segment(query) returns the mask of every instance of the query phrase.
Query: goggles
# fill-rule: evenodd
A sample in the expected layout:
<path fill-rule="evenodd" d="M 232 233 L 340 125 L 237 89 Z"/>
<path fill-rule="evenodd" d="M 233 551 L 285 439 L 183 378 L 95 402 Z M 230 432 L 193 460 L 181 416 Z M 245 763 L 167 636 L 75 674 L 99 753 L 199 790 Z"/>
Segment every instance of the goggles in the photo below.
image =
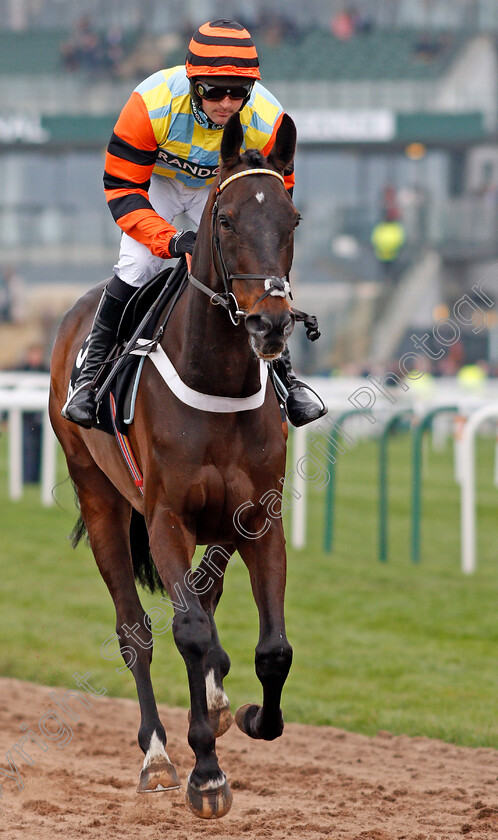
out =
<path fill-rule="evenodd" d="M 221 101 L 227 96 L 232 100 L 238 100 L 247 98 L 250 94 L 254 83 L 250 82 L 246 84 L 234 85 L 212 85 L 203 81 L 197 81 L 194 86 L 195 91 L 199 97 L 203 98 L 209 101 Z"/>

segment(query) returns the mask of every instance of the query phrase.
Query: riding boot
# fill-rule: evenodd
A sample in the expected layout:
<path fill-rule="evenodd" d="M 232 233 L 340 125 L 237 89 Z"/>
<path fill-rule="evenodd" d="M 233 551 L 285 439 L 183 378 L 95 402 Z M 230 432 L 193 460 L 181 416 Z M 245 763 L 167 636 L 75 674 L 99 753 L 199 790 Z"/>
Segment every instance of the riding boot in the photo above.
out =
<path fill-rule="evenodd" d="M 272 363 L 278 376 L 283 383 L 288 393 L 285 403 L 285 410 L 288 418 L 293 426 L 300 427 L 320 418 L 327 413 L 328 409 L 325 405 L 314 400 L 310 395 L 310 388 L 299 380 L 293 370 L 288 347 L 286 346 L 278 361 Z"/>
<path fill-rule="evenodd" d="M 62 417 L 86 428 L 91 428 L 96 422 L 97 407 L 96 398 L 97 389 L 95 380 L 103 364 L 106 360 L 116 341 L 118 326 L 126 305 L 136 289 L 114 276 L 105 288 L 99 303 L 92 327 L 85 362 L 76 382 L 74 390 L 62 410 Z"/>

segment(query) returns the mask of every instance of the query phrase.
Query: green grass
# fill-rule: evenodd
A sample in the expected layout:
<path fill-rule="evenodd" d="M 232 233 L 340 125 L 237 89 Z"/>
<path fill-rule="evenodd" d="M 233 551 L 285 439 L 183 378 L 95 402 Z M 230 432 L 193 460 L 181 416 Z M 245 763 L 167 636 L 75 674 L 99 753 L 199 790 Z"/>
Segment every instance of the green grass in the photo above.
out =
<path fill-rule="evenodd" d="M 498 490 L 492 484 L 494 441 L 481 439 L 478 446 L 479 526 L 478 572 L 470 578 L 461 574 L 459 566 L 459 491 L 454 482 L 451 449 L 438 454 L 427 447 L 424 471 L 422 558 L 418 566 L 409 560 L 410 450 L 407 435 L 398 435 L 390 444 L 390 559 L 385 565 L 377 562 L 377 451 L 375 442 L 361 442 L 341 456 L 337 465 L 337 500 L 334 553 L 323 552 L 324 492 L 309 484 L 308 546 L 300 552 L 290 549 L 286 607 L 288 636 L 294 648 L 294 662 L 284 691 L 283 704 L 286 720 L 335 725 L 370 735 L 383 728 L 396 733 L 433 736 L 464 745 L 498 746 L 496 647 L 498 640 L 498 571 L 496 567 Z M 1 578 L 0 674 L 57 685 L 73 685 L 72 674 L 90 672 L 95 686 L 105 686 L 111 694 L 135 698 L 135 687 L 130 674 L 116 672 L 123 660 L 106 661 L 101 655 L 100 646 L 114 631 L 114 609 L 88 548 L 82 545 L 74 552 L 67 538 L 76 517 L 71 487 L 67 481 L 57 489 L 58 507 L 41 508 L 38 488 L 28 487 L 21 503 L 8 501 L 5 436 L 0 439 L 0 574 Z M 258 701 L 262 692 L 252 664 L 257 636 L 257 615 L 245 568 L 240 558 L 228 570 L 225 591 L 217 614 L 220 636 L 233 662 L 225 685 L 233 708 L 246 701 Z M 169 632 L 156 640 L 152 675 L 158 701 L 188 706 L 185 669 Z M 144 607 L 158 601 L 144 594 Z"/>

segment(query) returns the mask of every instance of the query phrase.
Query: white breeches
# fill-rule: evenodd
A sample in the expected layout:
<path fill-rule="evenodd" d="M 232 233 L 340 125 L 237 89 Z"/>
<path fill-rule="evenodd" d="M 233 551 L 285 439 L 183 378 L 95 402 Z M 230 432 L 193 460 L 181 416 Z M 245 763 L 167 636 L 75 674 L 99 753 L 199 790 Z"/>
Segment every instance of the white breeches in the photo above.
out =
<path fill-rule="evenodd" d="M 210 186 L 198 189 L 188 188 L 175 179 L 152 175 L 149 193 L 149 201 L 158 214 L 168 222 L 173 224 L 175 217 L 184 212 L 197 227 L 210 191 Z M 146 246 L 124 233 L 122 233 L 118 262 L 114 267 L 114 273 L 123 281 L 132 286 L 139 287 L 164 268 L 165 261 L 161 258 L 154 256 Z"/>

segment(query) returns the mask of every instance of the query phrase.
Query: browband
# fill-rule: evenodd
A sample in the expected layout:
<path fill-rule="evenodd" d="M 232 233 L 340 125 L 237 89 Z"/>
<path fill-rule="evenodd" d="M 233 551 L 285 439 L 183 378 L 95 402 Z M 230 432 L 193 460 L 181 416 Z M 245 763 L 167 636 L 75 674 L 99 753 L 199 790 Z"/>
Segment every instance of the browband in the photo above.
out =
<path fill-rule="evenodd" d="M 270 175 L 276 177 L 285 185 L 284 177 L 277 172 L 269 169 L 258 168 L 256 169 L 248 169 L 237 173 L 229 177 L 219 185 L 216 192 L 219 194 L 232 182 L 247 175 Z"/>

